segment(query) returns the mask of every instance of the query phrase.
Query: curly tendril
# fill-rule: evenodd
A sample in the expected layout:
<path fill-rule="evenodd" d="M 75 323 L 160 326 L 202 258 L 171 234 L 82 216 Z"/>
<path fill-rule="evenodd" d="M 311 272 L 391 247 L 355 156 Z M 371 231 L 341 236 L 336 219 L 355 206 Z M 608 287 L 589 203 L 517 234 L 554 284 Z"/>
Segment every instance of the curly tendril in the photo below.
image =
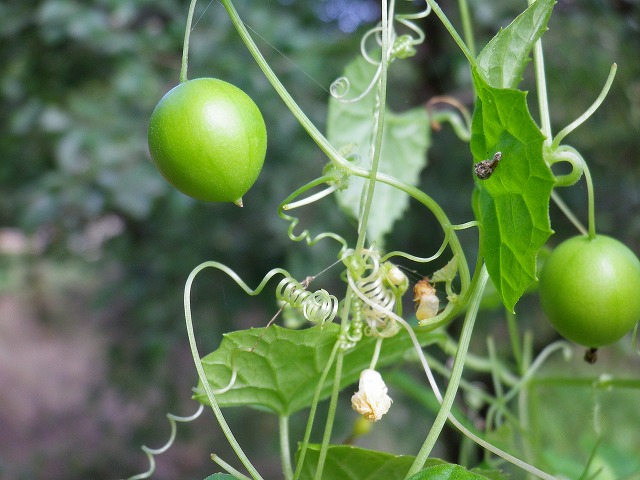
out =
<path fill-rule="evenodd" d="M 399 300 L 408 288 L 408 280 L 391 262 L 381 263 L 379 251 L 373 249 L 364 249 L 358 254 L 351 251 L 347 264 L 347 275 L 350 281 L 361 296 L 369 300 L 364 302 L 354 299 L 354 314 L 363 321 L 365 326 L 364 335 L 387 338 L 396 335 L 400 328 L 392 317 L 387 316 L 387 311 L 395 311 L 400 307 Z"/>
<path fill-rule="evenodd" d="M 313 292 L 306 290 L 312 278 L 311 276 L 301 283 L 292 278 L 288 277 L 281 280 L 276 289 L 276 298 L 301 311 L 304 317 L 310 322 L 322 326 L 333 321 L 337 314 L 338 308 L 338 299 L 323 289 Z"/>
<path fill-rule="evenodd" d="M 556 352 L 561 352 L 565 360 L 569 359 L 572 353 L 570 345 L 568 342 L 560 340 L 546 346 L 540 353 L 515 385 L 505 394 L 498 398 L 496 403 L 492 404 L 489 408 L 486 417 L 486 421 L 488 425 L 492 425 L 499 424 L 501 419 L 501 414 L 505 414 L 505 408 L 507 404 L 521 392 L 535 374 L 544 364 L 550 356 Z"/>
<path fill-rule="evenodd" d="M 309 230 L 305 229 L 299 233 L 294 232 L 300 219 L 287 214 L 283 211 L 293 209 L 316 201 L 327 196 L 334 191 L 342 188 L 346 181 L 346 176 L 339 171 L 334 170 L 302 186 L 286 198 L 280 205 L 278 209 L 278 213 L 280 217 L 289 223 L 288 236 L 291 240 L 297 242 L 302 241 L 306 241 L 307 245 L 312 246 L 324 238 L 330 238 L 336 241 L 341 245 L 340 254 L 347 249 L 347 242 L 342 237 L 335 233 L 327 232 L 312 236 Z M 303 200 L 294 202 L 296 198 L 309 190 L 325 183 L 329 183 L 329 188 L 310 196 Z"/>
<path fill-rule="evenodd" d="M 174 443 L 177 431 L 176 422 L 190 422 L 195 420 L 202 414 L 204 407 L 201 403 L 197 410 L 193 415 L 186 417 L 182 417 L 171 414 L 167 414 L 167 418 L 170 424 L 171 430 L 169 439 L 165 444 L 165 445 L 157 449 L 152 449 L 146 446 L 142 446 L 141 448 L 148 458 L 149 462 L 149 469 L 145 472 L 130 477 L 126 480 L 140 480 L 150 478 L 155 471 L 155 456 L 166 452 Z"/>
<path fill-rule="evenodd" d="M 364 91 L 352 98 L 346 98 L 350 90 L 351 85 L 349 79 L 343 76 L 335 80 L 330 87 L 330 95 L 344 103 L 355 103 L 369 94 L 377 84 L 382 72 L 382 63 L 377 53 L 382 47 L 382 38 L 383 32 L 382 25 L 378 25 L 365 33 L 361 39 L 360 46 L 361 55 L 367 63 L 378 66 L 373 77 Z M 411 33 L 399 35 L 392 27 L 389 32 L 389 40 L 386 55 L 389 63 L 396 59 L 405 59 L 416 55 L 416 46 L 424 42 L 426 37 L 423 30 L 413 21 L 427 17 L 431 12 L 431 8 L 428 4 L 423 11 L 413 14 L 400 14 L 393 16 L 396 22 L 409 29 Z M 375 49 L 369 48 L 370 39 L 374 40 Z"/>
<path fill-rule="evenodd" d="M 351 306 L 350 320 L 347 331 L 342 333 L 339 340 L 341 349 L 345 351 L 355 347 L 357 343 L 361 340 L 364 334 L 364 323 L 362 311 L 362 302 L 354 300 Z"/>

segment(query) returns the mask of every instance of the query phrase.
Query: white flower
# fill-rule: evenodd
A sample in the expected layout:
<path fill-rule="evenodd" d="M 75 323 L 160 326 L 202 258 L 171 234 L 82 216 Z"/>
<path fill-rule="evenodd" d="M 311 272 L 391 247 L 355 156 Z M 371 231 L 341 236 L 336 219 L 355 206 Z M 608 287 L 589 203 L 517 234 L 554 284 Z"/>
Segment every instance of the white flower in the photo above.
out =
<path fill-rule="evenodd" d="M 359 389 L 352 397 L 352 408 L 361 414 L 368 420 L 372 422 L 378 421 L 390 408 L 392 400 L 387 394 L 388 390 L 380 374 L 376 371 L 372 369 L 366 369 L 360 374 Z"/>

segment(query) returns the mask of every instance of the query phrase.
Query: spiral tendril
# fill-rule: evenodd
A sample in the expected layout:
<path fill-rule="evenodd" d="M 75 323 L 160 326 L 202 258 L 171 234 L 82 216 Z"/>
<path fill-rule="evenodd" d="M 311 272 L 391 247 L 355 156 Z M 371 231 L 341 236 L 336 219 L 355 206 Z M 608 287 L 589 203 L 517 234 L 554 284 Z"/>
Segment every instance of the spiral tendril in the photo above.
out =
<path fill-rule="evenodd" d="M 341 77 L 335 80 L 330 87 L 330 94 L 336 99 L 344 103 L 353 103 L 359 101 L 370 93 L 376 85 L 381 74 L 382 62 L 377 56 L 370 53 L 370 49 L 367 45 L 372 37 L 377 49 L 382 48 L 382 26 L 378 25 L 365 33 L 361 39 L 360 44 L 361 55 L 367 63 L 378 67 L 370 82 L 364 90 L 351 98 L 346 98 L 351 88 L 351 83 L 347 77 Z M 388 49 L 386 53 L 389 63 L 395 59 L 406 59 L 416 54 L 416 46 L 424 42 L 426 37 L 423 30 L 413 21 L 427 17 L 431 12 L 431 6 L 427 4 L 426 8 L 422 11 L 414 14 L 397 14 L 394 19 L 412 32 L 398 36 L 394 30 L 390 31 L 391 36 Z"/>
<path fill-rule="evenodd" d="M 348 350 L 354 347 L 362 338 L 364 331 L 364 324 L 362 312 L 362 303 L 360 300 L 354 299 L 351 309 L 351 320 L 347 331 L 342 334 L 340 339 L 341 343 L 341 348 L 344 350 Z"/>
<path fill-rule="evenodd" d="M 153 449 L 143 445 L 141 448 L 148 458 L 149 464 L 149 469 L 145 472 L 130 477 L 126 480 L 140 480 L 150 478 L 155 470 L 155 456 L 159 455 L 167 451 L 174 443 L 177 431 L 176 422 L 190 422 L 195 420 L 202 414 L 204 407 L 201 403 L 198 409 L 193 415 L 186 417 L 182 417 L 171 414 L 167 414 L 167 418 L 170 424 L 171 430 L 169 439 L 165 444 L 165 445 L 157 449 Z"/>
<path fill-rule="evenodd" d="M 276 298 L 301 311 L 304 317 L 310 322 L 322 326 L 333 321 L 337 314 L 338 308 L 338 302 L 337 297 L 333 296 L 323 289 L 312 292 L 306 289 L 313 277 L 308 277 L 301 283 L 290 277 L 286 277 L 280 282 L 276 288 Z"/>
<path fill-rule="evenodd" d="M 406 290 L 408 283 L 397 279 L 398 269 L 393 269 L 394 265 L 389 262 L 381 263 L 379 254 L 376 250 L 370 249 L 362 252 L 352 265 L 359 265 L 359 268 L 351 268 L 347 270 L 347 274 L 360 294 L 371 302 L 354 301 L 354 318 L 362 318 L 364 326 L 364 334 L 368 336 L 387 337 L 393 336 L 399 331 L 400 327 L 393 318 L 389 317 L 385 312 L 394 310 L 398 300 Z"/>

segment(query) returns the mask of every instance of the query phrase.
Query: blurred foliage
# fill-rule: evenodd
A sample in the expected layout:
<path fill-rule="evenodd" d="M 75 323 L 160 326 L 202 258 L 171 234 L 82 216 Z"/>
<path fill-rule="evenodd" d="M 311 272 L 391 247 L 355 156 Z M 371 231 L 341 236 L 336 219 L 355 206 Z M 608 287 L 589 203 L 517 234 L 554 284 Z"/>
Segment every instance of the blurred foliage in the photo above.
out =
<path fill-rule="evenodd" d="M 20 282 L 23 297 L 42 301 L 48 290 L 67 296 L 71 287 L 56 289 L 58 278 L 34 275 L 44 265 L 59 265 L 51 271 L 78 271 L 75 291 L 86 293 L 90 309 L 102 312 L 101 325 L 108 333 L 109 379 L 133 395 L 151 386 L 163 392 L 160 412 L 190 394 L 181 387 L 196 380 L 176 380 L 170 362 L 175 348 L 185 348 L 181 292 L 188 272 L 201 261 L 212 259 L 231 265 L 252 286 L 272 267 L 283 266 L 301 279 L 335 261 L 335 253 L 319 243 L 311 255 L 303 245 L 292 245 L 286 237 L 286 225 L 276 216 L 277 205 L 296 187 L 318 175 L 326 161 L 285 108 L 242 45 L 219 3 L 201 1 L 196 11 L 190 58 L 190 77 L 216 76 L 247 90 L 262 110 L 270 133 L 266 166 L 256 186 L 245 197 L 245 208 L 196 202 L 171 189 L 150 164 L 146 144 L 147 120 L 155 104 L 178 80 L 187 0 L 28 0 L 0 3 L 0 192 L 0 226 L 19 230 L 33 240 L 36 252 L 1 264 L 4 270 L 28 271 Z M 640 248 L 640 77 L 640 16 L 638 4 L 629 0 L 559 1 L 544 39 L 555 132 L 583 112 L 597 96 L 613 60 L 619 64 L 619 75 L 605 104 L 591 120 L 567 139 L 592 163 L 600 231 L 614 233 L 638 252 Z M 375 0 L 306 2 L 301 0 L 237 1 L 237 9 L 258 36 L 258 43 L 279 76 L 313 121 L 324 124 L 329 86 L 358 51 L 361 33 L 378 17 L 379 5 Z M 413 60 L 400 64 L 392 75 L 390 102 L 399 111 L 441 94 L 453 95 L 470 106 L 473 98 L 466 63 L 433 14 L 424 21 L 428 40 Z M 204 275 L 194 287 L 194 309 L 199 339 L 213 351 L 225 330 L 264 325 L 275 311 L 273 300 L 250 302 L 220 276 Z M 446 126 L 434 135 L 429 166 L 422 174 L 423 187 L 442 204 L 454 222 L 470 220 L 471 158 L 467 145 L 461 144 Z M 432 220 L 413 204 L 404 219 L 397 223 L 386 244 L 419 254 L 434 251 L 441 239 L 430 235 Z M 523 7 L 509 0 L 471 2 L 479 48 Z M 332 199 L 300 212 L 303 223 L 317 231 L 333 229 L 349 237 L 353 226 L 339 214 Z M 78 460 L 75 468 L 95 479 L 128 473 L 132 462 L 144 462 L 136 451 L 125 460 L 101 459 L 89 469 Z M 580 187 L 568 190 L 565 197 L 581 218 L 586 218 L 586 192 Z M 572 230 L 553 207 L 551 221 L 560 238 Z M 70 306 L 51 322 L 73 322 L 73 310 Z M 487 332 L 503 327 L 490 319 L 483 325 Z M 2 291 L 16 291 L 7 284 L 11 277 L 3 273 Z M 455 12 L 455 2 L 444 1 L 444 11 Z M 149 435 L 138 434 L 133 445 L 147 442 Z M 71 466 L 58 478 L 71 478 Z M 469 235 L 469 248 L 474 249 L 474 235 Z M 528 103 L 536 110 L 533 92 Z"/>

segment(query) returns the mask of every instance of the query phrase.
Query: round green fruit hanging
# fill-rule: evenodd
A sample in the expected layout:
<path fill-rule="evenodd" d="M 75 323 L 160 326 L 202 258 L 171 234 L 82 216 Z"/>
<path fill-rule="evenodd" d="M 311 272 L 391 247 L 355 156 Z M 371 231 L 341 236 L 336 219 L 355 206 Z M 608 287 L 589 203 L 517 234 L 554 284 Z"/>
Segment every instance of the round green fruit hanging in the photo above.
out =
<path fill-rule="evenodd" d="M 209 202 L 232 202 L 242 206 L 242 197 L 256 181 L 263 166 L 267 144 L 267 135 L 265 123 L 258 107 L 248 95 L 238 88 L 222 80 L 211 78 L 199 78 L 180 83 L 166 94 L 158 103 L 151 116 L 148 132 L 148 142 L 152 160 L 163 176 L 178 190 L 196 199 Z"/>
<path fill-rule="evenodd" d="M 611 344 L 617 341 L 630 331 L 640 319 L 640 261 L 630 249 L 616 239 L 601 234 L 594 237 L 582 236 L 570 238 L 562 243 L 554 250 L 546 261 L 540 275 L 539 294 L 542 307 L 547 317 L 558 332 L 567 339 L 586 347 L 595 348 Z"/>

